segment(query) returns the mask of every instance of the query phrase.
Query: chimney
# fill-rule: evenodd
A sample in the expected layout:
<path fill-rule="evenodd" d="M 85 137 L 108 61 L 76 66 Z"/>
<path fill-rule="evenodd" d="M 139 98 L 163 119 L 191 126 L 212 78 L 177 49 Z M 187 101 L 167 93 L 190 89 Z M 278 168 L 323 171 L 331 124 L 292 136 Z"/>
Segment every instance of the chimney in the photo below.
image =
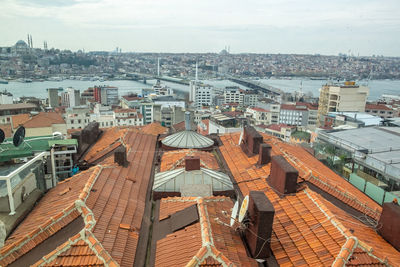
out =
<path fill-rule="evenodd" d="M 186 156 L 185 159 L 185 171 L 200 170 L 200 157 L 196 156 Z"/>
<path fill-rule="evenodd" d="M 240 144 L 243 151 L 249 157 L 253 156 L 259 153 L 259 147 L 263 142 L 263 137 L 251 126 L 245 126 L 244 129 L 244 135 L 242 143 Z"/>
<path fill-rule="evenodd" d="M 192 130 L 191 129 L 190 117 L 190 113 L 191 112 L 187 111 L 185 113 L 185 129 L 188 131 Z"/>
<path fill-rule="evenodd" d="M 271 171 L 269 178 L 269 184 L 276 190 L 282 194 L 286 194 L 295 193 L 296 191 L 298 172 L 293 166 L 288 163 L 284 157 L 279 155 L 280 156 L 272 156 Z"/>
<path fill-rule="evenodd" d="M 249 214 L 250 223 L 248 227 L 245 231 L 245 239 L 251 254 L 253 258 L 260 259 L 265 259 L 269 257 L 271 253 L 270 250 L 270 241 L 264 242 L 271 237 L 273 221 L 275 212 L 274 208 L 272 204 L 267 197 L 262 191 L 250 191 L 249 197 L 248 216 Z"/>
<path fill-rule="evenodd" d="M 394 247 L 398 250 L 400 250 L 400 207 L 397 203 L 391 202 L 393 203 L 384 203 L 381 215 L 379 222 L 380 227 L 378 231 L 381 236 Z"/>
<path fill-rule="evenodd" d="M 271 159 L 271 153 L 272 147 L 269 145 L 264 143 L 260 145 L 259 152 L 259 157 L 258 164 L 256 165 L 261 166 L 270 163 Z"/>
<path fill-rule="evenodd" d="M 114 162 L 121 166 L 126 167 L 128 166 L 127 156 L 126 152 L 126 148 L 123 146 L 119 146 L 114 152 Z"/>

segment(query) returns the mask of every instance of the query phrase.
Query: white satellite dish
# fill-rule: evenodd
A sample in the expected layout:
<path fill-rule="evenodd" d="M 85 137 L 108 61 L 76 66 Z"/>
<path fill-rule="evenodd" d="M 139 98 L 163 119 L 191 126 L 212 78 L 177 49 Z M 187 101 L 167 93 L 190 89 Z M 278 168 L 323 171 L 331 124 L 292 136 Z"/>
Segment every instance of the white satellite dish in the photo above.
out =
<path fill-rule="evenodd" d="M 248 208 L 249 201 L 249 197 L 248 195 L 243 199 L 242 204 L 239 212 L 239 216 L 238 221 L 241 223 L 243 220 L 247 212 Z"/>
<path fill-rule="evenodd" d="M 62 133 L 60 132 L 53 132 L 52 136 L 53 134 L 53 137 L 59 136 L 62 136 Z"/>
<path fill-rule="evenodd" d="M 233 207 L 231 215 L 230 226 L 232 227 L 236 219 L 238 213 L 239 205 L 238 201 L 236 201 Z"/>

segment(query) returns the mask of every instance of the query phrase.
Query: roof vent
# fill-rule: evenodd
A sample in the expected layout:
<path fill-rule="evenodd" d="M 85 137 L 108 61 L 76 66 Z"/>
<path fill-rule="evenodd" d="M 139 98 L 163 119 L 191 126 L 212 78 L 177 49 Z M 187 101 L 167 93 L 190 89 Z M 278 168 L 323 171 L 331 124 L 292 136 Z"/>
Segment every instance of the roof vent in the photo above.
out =
<path fill-rule="evenodd" d="M 393 203 L 384 203 L 381 215 L 379 222 L 380 227 L 378 231 L 384 239 L 390 243 L 394 247 L 398 250 L 400 250 L 400 207 L 398 204 L 391 202 Z"/>
<path fill-rule="evenodd" d="M 279 155 L 280 156 L 272 156 L 271 171 L 269 178 L 269 184 L 276 190 L 282 194 L 286 194 L 295 193 L 296 191 L 298 172 L 293 166 L 288 163 L 284 157 Z"/>
<path fill-rule="evenodd" d="M 264 240 L 269 240 L 271 236 L 272 230 L 273 221 L 275 212 L 273 205 L 262 191 L 251 191 L 249 195 L 248 217 L 250 221 L 249 227 L 245 229 L 245 238 L 251 254 L 253 258 L 260 259 L 265 259 L 269 257 L 271 253 L 270 250 L 270 242 Z"/>
<path fill-rule="evenodd" d="M 190 114 L 189 110 L 188 112 L 187 110 L 185 113 L 185 129 L 188 131 L 192 130 L 191 129 Z"/>
<path fill-rule="evenodd" d="M 188 171 L 196 170 L 200 170 L 200 157 L 196 156 L 186 156 L 185 159 L 185 170 Z"/>
<path fill-rule="evenodd" d="M 127 156 L 126 149 L 124 146 L 119 146 L 114 152 L 114 162 L 121 166 L 126 167 L 128 166 Z"/>
<path fill-rule="evenodd" d="M 261 166 L 270 163 L 271 159 L 271 153 L 272 147 L 269 145 L 264 143 L 260 145 L 259 151 L 259 155 L 258 166 Z"/>
<path fill-rule="evenodd" d="M 251 126 L 245 126 L 244 129 L 244 135 L 242 143 L 240 144 L 243 151 L 249 157 L 253 156 L 259 153 L 259 147 L 263 142 L 263 137 Z"/>

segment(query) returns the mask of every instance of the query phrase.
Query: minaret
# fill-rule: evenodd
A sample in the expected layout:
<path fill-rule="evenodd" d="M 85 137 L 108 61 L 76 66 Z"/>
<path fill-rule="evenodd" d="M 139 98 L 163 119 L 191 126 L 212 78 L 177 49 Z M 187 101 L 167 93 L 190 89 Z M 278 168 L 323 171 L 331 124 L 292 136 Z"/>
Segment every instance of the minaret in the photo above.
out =
<path fill-rule="evenodd" d="M 196 64 L 195 77 L 195 83 L 197 86 L 198 78 L 198 64 L 196 60 Z"/>
<path fill-rule="evenodd" d="M 159 78 L 160 74 L 160 58 L 158 58 L 157 72 L 157 75 Z"/>

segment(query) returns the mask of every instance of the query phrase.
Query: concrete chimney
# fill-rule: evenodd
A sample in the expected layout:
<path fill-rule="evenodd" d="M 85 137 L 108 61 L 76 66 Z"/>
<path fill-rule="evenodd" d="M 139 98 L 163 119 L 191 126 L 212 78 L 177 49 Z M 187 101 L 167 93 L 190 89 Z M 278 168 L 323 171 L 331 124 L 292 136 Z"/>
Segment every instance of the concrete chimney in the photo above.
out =
<path fill-rule="evenodd" d="M 297 184 L 298 172 L 293 166 L 288 163 L 284 157 L 279 155 L 280 156 L 273 156 L 271 162 L 271 172 L 268 180 L 270 185 L 276 190 L 282 194 L 286 194 L 295 193 Z"/>
<path fill-rule="evenodd" d="M 258 164 L 256 165 L 261 166 L 270 163 L 271 159 L 271 153 L 272 147 L 269 145 L 264 143 L 260 145 L 259 152 L 259 157 Z"/>
<path fill-rule="evenodd" d="M 270 239 L 272 232 L 273 221 L 275 212 L 273 205 L 262 191 L 250 191 L 249 197 L 249 201 L 248 212 L 250 223 L 248 227 L 245 231 L 245 238 L 251 254 L 253 258 L 260 259 L 264 259 L 268 258 L 271 254 L 269 241 L 266 242 L 264 241 Z"/>
<path fill-rule="evenodd" d="M 185 113 L 185 129 L 188 131 L 192 130 L 191 129 L 190 114 L 189 110 L 188 112 L 187 110 Z"/>
<path fill-rule="evenodd" d="M 114 162 L 121 166 L 126 167 L 128 166 L 127 156 L 126 149 L 124 146 L 121 146 L 116 149 L 115 148 L 114 155 Z"/>
<path fill-rule="evenodd" d="M 259 153 L 259 147 L 263 142 L 263 137 L 251 126 L 245 126 L 244 129 L 244 134 L 242 143 L 240 144 L 243 151 L 249 157 L 253 156 Z"/>
<path fill-rule="evenodd" d="M 200 157 L 196 156 L 186 156 L 185 159 L 185 171 L 200 170 Z"/>
<path fill-rule="evenodd" d="M 388 242 L 394 247 L 398 250 L 400 250 L 400 207 L 397 203 L 384 203 L 381 215 L 379 222 L 379 228 L 378 233 Z"/>

